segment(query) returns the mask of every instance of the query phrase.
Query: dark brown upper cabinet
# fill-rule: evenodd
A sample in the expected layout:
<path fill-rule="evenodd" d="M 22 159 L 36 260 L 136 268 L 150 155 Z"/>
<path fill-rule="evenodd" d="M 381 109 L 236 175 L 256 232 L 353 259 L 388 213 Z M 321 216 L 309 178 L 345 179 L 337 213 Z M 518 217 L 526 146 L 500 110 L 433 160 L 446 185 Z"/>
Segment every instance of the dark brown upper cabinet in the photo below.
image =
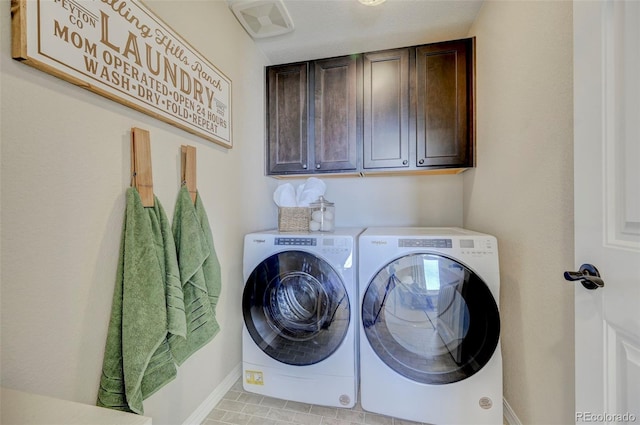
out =
<path fill-rule="evenodd" d="M 267 132 L 268 136 L 267 149 L 267 172 L 272 175 L 302 174 L 328 172 L 355 172 L 358 167 L 358 145 L 361 138 L 358 123 L 360 121 L 361 107 L 358 102 L 361 97 L 358 56 L 348 56 L 288 65 L 267 67 Z"/>
<path fill-rule="evenodd" d="M 268 139 L 267 153 L 269 174 L 301 173 L 306 171 L 311 160 L 308 145 L 309 136 L 308 125 L 308 83 L 309 65 L 305 63 L 294 64 L 268 68 L 267 73 L 267 114 L 266 118 Z"/>
<path fill-rule="evenodd" d="M 473 149 L 474 143 L 473 118 L 473 47 L 474 38 L 416 47 L 416 141 L 417 150 L 416 155 L 417 167 L 474 167 Z"/>
<path fill-rule="evenodd" d="M 315 154 L 315 171 L 355 171 L 357 167 L 357 147 L 359 139 L 358 120 L 360 108 L 358 104 L 358 59 L 354 56 L 336 58 L 314 61 L 314 133 L 313 142 Z"/>
<path fill-rule="evenodd" d="M 474 166 L 474 38 L 311 61 L 302 63 L 267 67 L 267 175 L 288 175 L 318 173 L 368 174 L 391 173 L 455 173 Z"/>
<path fill-rule="evenodd" d="M 410 164 L 410 137 L 409 130 L 410 106 L 409 89 L 410 85 L 409 68 L 410 48 L 379 52 L 367 53 L 363 54 L 364 74 L 363 152 L 363 165 L 364 169 L 389 168 L 408 168 Z"/>

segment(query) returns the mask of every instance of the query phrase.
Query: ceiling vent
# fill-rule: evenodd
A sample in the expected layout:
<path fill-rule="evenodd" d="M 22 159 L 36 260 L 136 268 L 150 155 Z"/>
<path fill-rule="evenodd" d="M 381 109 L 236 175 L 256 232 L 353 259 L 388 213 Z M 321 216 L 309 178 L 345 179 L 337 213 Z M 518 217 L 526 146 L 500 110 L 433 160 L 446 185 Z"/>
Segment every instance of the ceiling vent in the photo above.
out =
<path fill-rule="evenodd" d="M 293 31 L 294 27 L 290 16 L 281 0 L 238 0 L 229 5 L 239 21 L 252 38 L 264 38 L 284 34 Z"/>

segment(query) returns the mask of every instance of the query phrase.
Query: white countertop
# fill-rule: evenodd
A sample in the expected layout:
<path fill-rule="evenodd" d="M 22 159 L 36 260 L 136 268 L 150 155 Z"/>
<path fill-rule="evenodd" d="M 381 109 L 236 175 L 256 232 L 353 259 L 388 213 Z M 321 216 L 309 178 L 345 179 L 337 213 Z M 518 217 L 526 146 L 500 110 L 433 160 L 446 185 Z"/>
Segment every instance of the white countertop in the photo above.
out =
<path fill-rule="evenodd" d="M 5 425 L 142 425 L 151 425 L 153 420 L 149 417 L 70 401 L 62 400 L 40 395 L 32 394 L 0 387 L 1 401 L 0 410 L 0 424 Z"/>

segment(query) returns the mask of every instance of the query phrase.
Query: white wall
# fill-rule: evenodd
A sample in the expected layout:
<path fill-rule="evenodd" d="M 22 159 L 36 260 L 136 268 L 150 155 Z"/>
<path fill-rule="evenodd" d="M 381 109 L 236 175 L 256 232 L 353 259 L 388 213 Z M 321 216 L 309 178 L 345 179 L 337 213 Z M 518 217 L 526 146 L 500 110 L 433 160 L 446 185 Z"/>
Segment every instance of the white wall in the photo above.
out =
<path fill-rule="evenodd" d="M 378 176 L 338 178 L 320 177 L 326 184 L 326 198 L 336 204 L 336 226 L 362 227 L 383 226 L 462 226 L 462 175 L 434 175 L 432 176 L 396 176 L 392 177 Z M 304 183 L 304 179 L 296 179 L 289 181 L 295 186 Z M 283 184 L 280 180 L 277 184 Z"/>
<path fill-rule="evenodd" d="M 266 227 L 275 221 L 275 211 L 268 210 L 263 214 L 247 214 L 244 199 L 256 204 L 269 204 L 271 180 L 262 175 L 264 119 L 263 70 L 266 61 L 223 1 L 150 1 L 144 2 L 233 81 L 233 123 L 234 149 L 228 150 L 25 65 L 10 59 L 10 26 L 9 1 L 0 2 L 1 55 L 2 240 L 2 385 L 94 405 L 98 387 L 115 278 L 116 264 L 124 210 L 124 193 L 130 182 L 130 127 L 140 127 L 150 131 L 154 182 L 154 190 L 171 219 L 180 181 L 179 145 L 188 144 L 197 147 L 198 186 L 209 217 L 222 270 L 223 286 L 217 314 L 223 331 L 179 368 L 177 378 L 145 402 L 145 413 L 154 418 L 154 424 L 177 424 L 185 420 L 240 361 L 242 234 L 257 228 Z"/>
<path fill-rule="evenodd" d="M 572 78 L 572 2 L 544 1 L 486 1 L 469 34 L 477 36 L 477 168 L 464 174 L 464 226 L 498 236 L 501 264 L 501 307 L 505 397 L 523 424 L 565 424 L 574 422 L 574 401 L 573 286 L 563 281 L 563 271 L 573 267 L 573 163 L 572 159 L 573 127 Z"/>
<path fill-rule="evenodd" d="M 130 182 L 130 128 L 139 127 L 150 131 L 155 192 L 171 219 L 179 184 L 179 153 L 182 143 L 197 147 L 198 187 L 208 213 L 223 273 L 223 285 L 218 314 L 222 332 L 178 369 L 178 378 L 144 402 L 145 412 L 158 425 L 183 423 L 241 360 L 242 241 L 244 233 L 277 226 L 276 209 L 271 199 L 274 188 L 282 182 L 264 176 L 264 58 L 237 22 L 224 1 L 144 1 L 161 18 L 233 81 L 233 147 L 230 151 L 11 59 L 9 0 L 0 0 L 0 60 L 1 222 L 1 386 L 91 404 L 95 403 L 111 306 L 124 206 L 124 193 Z M 462 176 L 327 179 L 327 197 L 336 203 L 339 226 L 406 225 L 462 225 Z"/>

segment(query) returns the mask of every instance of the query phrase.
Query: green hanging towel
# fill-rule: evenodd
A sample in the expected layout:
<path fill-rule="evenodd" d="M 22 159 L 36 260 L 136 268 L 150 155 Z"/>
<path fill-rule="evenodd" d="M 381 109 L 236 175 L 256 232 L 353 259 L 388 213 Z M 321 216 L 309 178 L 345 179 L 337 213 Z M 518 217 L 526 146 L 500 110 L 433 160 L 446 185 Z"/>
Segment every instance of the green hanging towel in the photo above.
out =
<path fill-rule="evenodd" d="M 128 188 L 126 195 L 126 208 L 111 316 L 108 331 L 102 373 L 97 401 L 98 406 L 143 414 L 143 401 L 176 377 L 177 370 L 168 341 L 169 336 L 186 337 L 186 325 L 183 296 L 171 226 L 159 201 L 154 196 L 154 207 L 144 208 L 136 188 Z"/>
<path fill-rule="evenodd" d="M 186 340 L 173 336 L 169 337 L 170 347 L 179 366 L 196 351 L 212 340 L 215 335 L 219 332 L 220 328 L 216 318 L 216 307 L 221 290 L 221 275 L 220 264 L 216 255 L 210 225 L 199 194 L 197 192 L 195 205 L 186 186 L 183 186 L 179 192 L 173 219 L 173 231 L 176 247 L 184 297 L 187 326 Z"/>

